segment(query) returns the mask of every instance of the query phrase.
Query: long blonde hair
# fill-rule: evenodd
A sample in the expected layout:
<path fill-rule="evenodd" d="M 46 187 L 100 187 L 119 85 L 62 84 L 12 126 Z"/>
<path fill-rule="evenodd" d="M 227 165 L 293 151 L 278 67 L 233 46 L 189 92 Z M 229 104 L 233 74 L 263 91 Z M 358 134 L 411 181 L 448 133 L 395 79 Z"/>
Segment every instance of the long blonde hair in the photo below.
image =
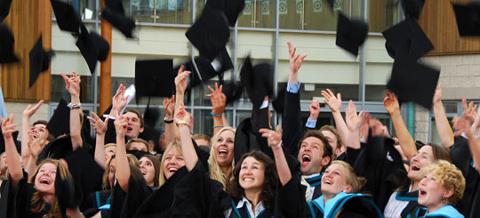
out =
<path fill-rule="evenodd" d="M 167 179 L 165 176 L 164 165 L 165 167 L 164 161 L 165 163 L 166 154 L 172 149 L 176 149 L 174 150 L 183 156 L 183 152 L 181 148 L 180 144 L 175 141 L 167 145 L 161 159 L 160 164 L 160 170 L 159 177 L 158 181 L 159 181 L 158 187 L 160 187 L 164 184 L 166 183 Z"/>
<path fill-rule="evenodd" d="M 225 190 L 227 186 L 231 177 L 231 175 L 225 175 L 225 174 L 222 170 L 217 161 L 217 158 L 215 150 L 215 146 L 216 142 L 220 136 L 220 134 L 226 131 L 231 131 L 235 135 L 236 130 L 234 128 L 230 127 L 224 127 L 211 138 L 211 144 L 210 155 L 208 161 L 210 174 L 210 178 L 215 180 L 221 183 L 224 187 Z M 230 166 L 233 172 L 235 165 L 235 164 L 233 160 Z"/>

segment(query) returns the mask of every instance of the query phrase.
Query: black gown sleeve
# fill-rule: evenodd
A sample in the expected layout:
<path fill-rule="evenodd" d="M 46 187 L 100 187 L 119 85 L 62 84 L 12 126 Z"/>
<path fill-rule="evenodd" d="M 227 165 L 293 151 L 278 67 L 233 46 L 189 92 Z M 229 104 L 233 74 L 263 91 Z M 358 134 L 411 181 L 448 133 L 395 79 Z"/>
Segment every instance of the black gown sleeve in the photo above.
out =
<path fill-rule="evenodd" d="M 10 204 L 8 209 L 9 213 L 14 215 L 11 217 L 18 217 L 16 218 L 25 217 L 30 217 L 34 216 L 31 211 L 31 200 L 35 191 L 32 184 L 27 183 L 27 181 L 24 176 L 23 180 L 22 178 L 17 185 L 16 189 L 14 189 L 11 185 L 10 188 L 10 192 L 9 194 L 14 201 L 14 203 Z"/>
<path fill-rule="evenodd" d="M 389 198 L 393 191 L 402 185 L 408 183 L 407 174 L 403 166 L 403 162 L 400 155 L 393 145 L 393 140 L 383 137 L 374 137 L 370 135 L 367 143 L 359 154 L 354 165 L 354 169 L 357 175 L 367 178 L 367 182 L 362 191 L 362 192 L 371 193 L 375 202 L 383 212 L 383 210 Z"/>
<path fill-rule="evenodd" d="M 282 187 L 279 188 L 278 193 L 278 202 L 276 210 L 280 212 L 280 217 L 306 217 L 306 207 L 305 190 L 302 186 L 300 182 L 301 181 L 301 177 L 299 173 L 295 173 L 297 174 L 292 175 L 292 179 L 286 184 Z"/>
<path fill-rule="evenodd" d="M 283 132 L 282 139 L 286 153 L 290 154 L 295 156 L 298 151 L 298 143 L 302 136 L 303 131 L 299 131 L 302 129 L 301 124 L 300 93 L 293 93 L 286 91 L 285 98 L 285 104 L 284 111 L 282 115 L 282 126 Z"/>
<path fill-rule="evenodd" d="M 111 217 L 117 217 L 121 218 L 126 217 L 130 218 L 135 214 L 138 208 L 143 202 L 144 200 L 148 198 L 152 191 L 146 184 L 143 178 L 138 180 L 131 177 L 129 178 L 128 191 L 126 192 L 123 191 L 118 184 L 114 185 L 113 194 L 111 201 L 111 207 L 110 211 L 111 213 Z"/>

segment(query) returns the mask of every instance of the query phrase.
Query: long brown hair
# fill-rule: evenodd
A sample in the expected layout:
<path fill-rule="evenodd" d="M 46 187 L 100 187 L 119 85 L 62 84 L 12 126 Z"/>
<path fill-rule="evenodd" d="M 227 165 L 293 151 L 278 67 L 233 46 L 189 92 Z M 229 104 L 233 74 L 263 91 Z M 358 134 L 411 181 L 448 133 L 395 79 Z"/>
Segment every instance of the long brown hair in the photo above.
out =
<path fill-rule="evenodd" d="M 39 172 L 40 168 L 45 164 L 49 163 L 55 165 L 57 168 L 56 177 L 60 176 L 60 181 L 72 181 L 72 177 L 68 169 L 67 165 L 64 161 L 52 159 L 43 159 L 39 164 L 35 170 L 33 175 L 31 178 L 31 182 L 34 183 L 36 177 Z M 35 191 L 32 197 L 31 202 L 32 207 L 31 208 L 32 213 L 39 213 L 46 209 L 47 204 L 42 198 L 44 194 L 38 191 Z M 62 210 L 59 205 L 56 195 L 55 196 L 54 201 L 51 205 L 50 209 L 46 217 L 62 217 Z M 54 191 L 57 192 L 57 190 Z"/>
<path fill-rule="evenodd" d="M 159 185 L 160 166 L 160 161 L 158 157 L 151 155 L 148 154 L 143 156 L 151 161 L 153 166 L 155 170 L 154 179 L 154 187 L 158 187 Z"/>
<path fill-rule="evenodd" d="M 260 151 L 253 151 L 243 155 L 236 165 L 233 171 L 233 175 L 231 179 L 227 190 L 233 198 L 238 199 L 242 199 L 244 195 L 244 189 L 240 186 L 239 179 L 239 175 L 243 161 L 248 157 L 252 157 L 256 160 L 260 162 L 264 165 L 264 169 L 265 175 L 264 174 L 265 181 L 264 179 L 263 189 L 260 195 L 260 199 L 263 203 L 266 209 L 271 211 L 273 209 L 275 189 L 278 183 L 278 179 L 274 162 L 269 156 Z"/>

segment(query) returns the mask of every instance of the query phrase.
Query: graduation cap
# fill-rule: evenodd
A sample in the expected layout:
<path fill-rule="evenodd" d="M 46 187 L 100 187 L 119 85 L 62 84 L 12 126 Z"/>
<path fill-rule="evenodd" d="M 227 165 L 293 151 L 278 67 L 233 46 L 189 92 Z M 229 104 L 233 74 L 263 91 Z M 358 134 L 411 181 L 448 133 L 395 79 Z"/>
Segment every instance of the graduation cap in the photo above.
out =
<path fill-rule="evenodd" d="M 384 31 L 382 34 L 386 40 L 386 44 L 385 45 L 388 53 L 392 58 L 396 58 L 399 53 L 404 53 L 413 59 L 417 59 L 421 57 L 426 53 L 434 49 L 433 45 L 421 28 L 418 24 L 416 20 L 409 18 Z"/>
<path fill-rule="evenodd" d="M 480 36 L 480 3 L 476 2 L 472 2 L 466 5 L 458 4 L 453 4 L 454 11 L 456 17 L 457 25 L 460 36 Z"/>
<path fill-rule="evenodd" d="M 344 13 L 339 13 L 338 16 L 337 28 L 336 41 L 336 45 L 342 48 L 350 53 L 355 56 L 357 56 L 359 47 L 365 42 L 368 32 L 368 24 L 362 20 L 354 19 L 350 19 L 343 14 Z"/>
<path fill-rule="evenodd" d="M 401 5 L 406 18 L 413 18 L 418 19 L 423 9 L 423 8 L 425 1 L 426 0 L 401 0 Z"/>
<path fill-rule="evenodd" d="M 175 86 L 174 82 L 175 74 L 173 68 L 173 59 L 166 59 L 162 60 L 136 60 L 135 65 L 135 84 L 137 100 L 141 96 L 158 97 L 170 97 L 174 94 Z"/>
<path fill-rule="evenodd" d="M 202 56 L 194 58 L 193 61 L 190 61 L 184 64 L 186 70 L 193 72 L 190 75 L 190 81 L 188 87 L 190 89 L 211 79 L 218 75 L 220 81 L 224 80 L 223 79 L 223 73 L 228 70 L 233 68 L 233 64 L 230 57 L 224 48 L 215 59 L 211 61 L 207 58 Z M 178 67 L 175 69 L 178 70 Z"/>
<path fill-rule="evenodd" d="M 70 109 L 67 105 L 66 101 L 63 99 L 61 99 L 58 104 L 58 105 L 53 114 L 47 125 L 47 129 L 48 129 L 50 134 L 56 138 L 59 136 L 66 134 L 69 134 L 70 126 L 69 127 L 70 119 Z"/>
<path fill-rule="evenodd" d="M 262 63 L 255 66 L 252 66 L 251 60 L 249 56 L 246 57 L 241 70 L 240 75 L 241 83 L 245 88 L 250 99 L 255 108 L 260 107 L 266 95 L 267 96 L 271 97 L 273 94 L 273 68 L 271 64 L 266 63 Z"/>
<path fill-rule="evenodd" d="M 13 34 L 9 28 L 6 25 L 0 24 L 0 62 L 1 64 L 18 62 L 19 60 L 15 53 L 14 52 L 14 38 Z"/>
<path fill-rule="evenodd" d="M 55 140 L 46 145 L 42 151 L 39 155 L 37 162 L 38 163 L 47 158 L 57 159 L 61 159 L 64 158 L 74 151 L 73 150 L 71 138 L 69 135 L 67 135 L 55 139 Z"/>
<path fill-rule="evenodd" d="M 125 12 L 122 1 L 120 0 L 108 0 L 104 2 L 106 3 L 106 8 L 109 8 L 110 10 L 120 14 L 125 15 Z"/>
<path fill-rule="evenodd" d="M 0 23 L 2 23 L 4 19 L 8 16 L 10 9 L 12 0 L 4 0 L 0 1 Z"/>
<path fill-rule="evenodd" d="M 432 105 L 432 101 L 439 77 L 440 71 L 425 65 L 409 58 L 403 57 L 396 59 L 393 66 L 391 77 L 387 85 L 387 89 L 388 89 L 395 93 L 398 98 L 399 102 L 414 102 L 428 109 L 430 109 Z"/>
<path fill-rule="evenodd" d="M 133 30 L 136 26 L 135 22 L 134 20 L 130 18 L 125 16 L 124 13 L 119 12 L 118 9 L 113 8 L 113 9 L 107 7 L 103 10 L 101 15 L 103 19 L 107 20 L 110 24 L 122 33 L 125 37 L 129 38 L 133 38 Z"/>
<path fill-rule="evenodd" d="M 139 138 L 141 138 L 147 141 L 152 141 L 156 147 L 157 145 L 158 147 L 159 139 L 161 133 L 159 130 L 155 129 L 156 125 L 160 119 L 161 113 L 160 109 L 157 107 L 150 107 L 150 97 L 147 104 L 147 107 L 144 112 L 143 116 L 144 124 L 144 130 L 141 134 L 140 132 Z"/>
<path fill-rule="evenodd" d="M 104 61 L 108 56 L 110 50 L 110 46 L 106 40 L 96 32 L 90 32 L 83 26 L 80 34 L 77 40 L 76 45 L 79 49 L 87 64 L 91 73 L 94 73 L 97 61 Z"/>
<path fill-rule="evenodd" d="M 79 34 L 80 32 L 80 28 L 84 25 L 82 24 L 80 15 L 77 13 L 71 4 L 67 3 L 57 0 L 51 0 L 52 7 L 59 27 L 62 31 L 66 31 L 70 32 L 74 34 Z"/>
<path fill-rule="evenodd" d="M 47 70 L 50 64 L 51 60 L 55 53 L 51 50 L 47 51 L 43 48 L 42 43 L 42 37 L 40 37 L 37 41 L 34 46 L 30 51 L 29 55 L 30 59 L 30 70 L 29 87 L 32 87 L 35 82 L 41 73 Z"/>
<path fill-rule="evenodd" d="M 228 21 L 225 15 L 222 11 L 217 10 L 210 7 L 205 7 L 201 15 L 190 28 L 186 31 L 186 36 L 189 40 L 200 52 L 200 56 L 208 58 L 210 61 L 217 57 L 221 50 L 225 49 L 225 45 L 227 44 L 230 34 L 230 30 L 228 25 Z"/>
<path fill-rule="evenodd" d="M 226 98 L 226 104 L 229 104 L 234 102 L 238 100 L 242 97 L 243 91 L 243 87 L 241 83 L 237 81 L 228 81 L 223 84 L 222 92 L 225 94 Z"/>
<path fill-rule="evenodd" d="M 206 7 L 211 7 L 218 10 L 223 11 L 228 20 L 230 26 L 233 27 L 235 26 L 237 20 L 239 15 L 244 8 L 245 6 L 245 1 L 243 0 L 208 0 L 206 4 Z"/>
<path fill-rule="evenodd" d="M 144 151 L 136 150 L 130 150 L 126 152 L 128 153 L 126 154 L 130 154 L 136 157 L 138 160 L 144 156 L 151 154 L 149 153 Z"/>

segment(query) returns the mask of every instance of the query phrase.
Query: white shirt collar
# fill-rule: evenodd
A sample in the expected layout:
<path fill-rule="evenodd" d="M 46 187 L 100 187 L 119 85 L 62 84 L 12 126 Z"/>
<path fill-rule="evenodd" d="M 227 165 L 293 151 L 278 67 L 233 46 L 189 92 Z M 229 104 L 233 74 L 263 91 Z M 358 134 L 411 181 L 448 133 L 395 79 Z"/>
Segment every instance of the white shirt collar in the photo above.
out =
<path fill-rule="evenodd" d="M 251 202 L 246 198 L 244 196 L 243 199 L 239 201 L 236 207 L 237 208 L 239 209 L 245 206 L 245 205 L 247 206 L 247 210 L 251 218 L 252 217 L 257 217 L 261 212 L 265 210 L 265 208 L 263 204 L 263 201 L 261 201 L 256 205 L 255 209 L 255 213 L 253 213 L 252 206 Z"/>

